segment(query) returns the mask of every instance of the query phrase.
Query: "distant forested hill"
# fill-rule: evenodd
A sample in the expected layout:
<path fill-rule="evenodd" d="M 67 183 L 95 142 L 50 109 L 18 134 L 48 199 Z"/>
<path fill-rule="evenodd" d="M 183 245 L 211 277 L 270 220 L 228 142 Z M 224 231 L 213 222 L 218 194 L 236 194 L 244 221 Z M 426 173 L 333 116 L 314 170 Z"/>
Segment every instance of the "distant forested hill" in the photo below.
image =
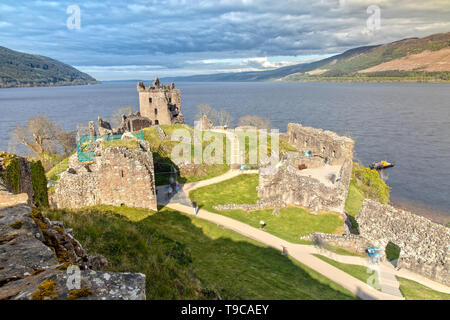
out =
<path fill-rule="evenodd" d="M 13 87 L 47 86 L 70 85 L 74 85 L 93 84 L 97 83 L 96 79 L 87 74 L 80 71 L 68 65 L 47 57 L 19 52 L 0 46 L 0 88 Z"/>
<path fill-rule="evenodd" d="M 178 81 L 268 81 L 272 80 L 297 81 L 450 81 L 450 32 L 432 35 L 424 38 L 412 38 L 381 45 L 361 47 L 349 50 L 341 54 L 315 62 L 293 65 L 271 70 L 250 72 L 226 73 L 175 78 Z"/>

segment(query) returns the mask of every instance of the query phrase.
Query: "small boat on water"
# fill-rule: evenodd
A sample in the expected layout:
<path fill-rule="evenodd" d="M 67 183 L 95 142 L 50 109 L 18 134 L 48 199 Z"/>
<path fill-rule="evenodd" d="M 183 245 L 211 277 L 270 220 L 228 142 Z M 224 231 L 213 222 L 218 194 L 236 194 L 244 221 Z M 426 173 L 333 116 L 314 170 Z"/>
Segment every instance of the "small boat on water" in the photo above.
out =
<path fill-rule="evenodd" d="M 394 167 L 395 164 L 393 163 L 388 162 L 384 161 L 380 161 L 380 162 L 373 163 L 370 165 L 370 169 L 374 169 L 378 170 L 387 168 Z"/>

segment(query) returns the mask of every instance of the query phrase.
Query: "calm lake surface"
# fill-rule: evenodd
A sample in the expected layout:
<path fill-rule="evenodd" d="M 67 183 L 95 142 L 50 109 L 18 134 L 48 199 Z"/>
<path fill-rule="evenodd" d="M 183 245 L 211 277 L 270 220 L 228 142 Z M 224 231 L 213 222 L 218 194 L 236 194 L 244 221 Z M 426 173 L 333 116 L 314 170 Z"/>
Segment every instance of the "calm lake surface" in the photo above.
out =
<path fill-rule="evenodd" d="M 327 129 L 351 136 L 355 141 L 355 157 L 367 166 L 374 161 L 385 160 L 395 162 L 396 166 L 385 171 L 385 179 L 392 188 L 392 201 L 413 211 L 421 211 L 425 214 L 437 211 L 441 213 L 440 220 L 450 217 L 450 84 L 388 83 L 377 84 L 367 83 L 299 83 L 273 82 L 251 83 L 180 83 L 175 84 L 182 92 L 182 111 L 188 124 L 193 124 L 197 104 L 207 103 L 216 108 L 226 108 L 236 119 L 248 113 L 270 118 L 273 126 L 284 132 L 288 122 L 298 122 L 304 125 Z M 29 117 L 36 115 L 46 115 L 64 125 L 66 129 L 75 129 L 77 124 L 97 119 L 98 115 L 108 120 L 115 108 L 131 104 L 138 111 L 138 96 L 135 82 L 106 82 L 100 85 L 67 87 L 0 89 L 0 150 L 7 150 L 11 130 L 18 124 L 24 124 Z"/>

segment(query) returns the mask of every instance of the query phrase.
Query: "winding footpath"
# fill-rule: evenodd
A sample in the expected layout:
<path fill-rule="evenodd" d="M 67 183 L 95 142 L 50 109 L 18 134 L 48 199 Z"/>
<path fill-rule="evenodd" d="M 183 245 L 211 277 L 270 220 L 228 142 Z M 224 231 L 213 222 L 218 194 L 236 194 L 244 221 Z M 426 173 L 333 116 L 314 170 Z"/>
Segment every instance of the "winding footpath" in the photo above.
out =
<path fill-rule="evenodd" d="M 384 262 L 379 265 L 369 264 L 368 259 L 363 257 L 339 255 L 312 245 L 304 245 L 291 243 L 257 228 L 225 216 L 200 209 L 196 217 L 215 223 L 261 243 L 281 251 L 286 248 L 289 256 L 319 273 L 348 290 L 360 298 L 366 300 L 405 300 L 399 289 L 399 284 L 395 276 L 400 276 L 417 282 L 434 290 L 450 294 L 450 288 L 446 286 L 423 277 L 406 270 L 397 270 L 388 262 Z M 238 170 L 231 170 L 224 174 L 207 180 L 184 184 L 178 192 L 169 198 L 165 192 L 167 186 L 158 186 L 158 204 L 190 215 L 194 215 L 188 193 L 196 189 L 221 182 L 243 174 L 256 174 L 257 170 L 242 171 Z M 359 265 L 368 267 L 368 272 L 372 273 L 377 272 L 380 291 L 339 269 L 314 256 L 316 254 L 320 254 L 341 263 Z"/>

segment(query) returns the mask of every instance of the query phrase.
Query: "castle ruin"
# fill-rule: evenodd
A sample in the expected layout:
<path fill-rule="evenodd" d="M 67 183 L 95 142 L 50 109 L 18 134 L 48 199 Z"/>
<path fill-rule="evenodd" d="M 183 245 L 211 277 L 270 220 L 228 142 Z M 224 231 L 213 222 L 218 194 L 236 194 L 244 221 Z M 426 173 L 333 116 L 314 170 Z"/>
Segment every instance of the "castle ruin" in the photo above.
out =
<path fill-rule="evenodd" d="M 304 127 L 300 124 L 289 123 L 287 133 L 283 135 L 286 140 L 300 152 L 288 152 L 281 166 L 274 170 L 270 168 L 261 168 L 258 190 L 258 195 L 264 202 L 283 203 L 287 205 L 295 205 L 307 208 L 310 212 L 327 211 L 343 214 L 352 172 L 354 141 L 348 137 L 340 136 L 333 132 L 309 127 Z"/>
<path fill-rule="evenodd" d="M 102 140 L 98 140 L 93 143 L 94 156 L 92 162 L 79 162 L 77 154 L 72 155 L 69 161 L 69 169 L 62 173 L 59 181 L 56 185 L 54 192 L 51 196 L 51 203 L 58 208 L 80 208 L 102 204 L 106 205 L 119 206 L 123 205 L 132 207 L 157 210 L 157 204 L 153 158 L 149 143 L 145 141 L 136 141 L 137 146 L 134 150 L 124 147 L 110 147 L 104 148 Z"/>
<path fill-rule="evenodd" d="M 175 89 L 174 83 L 169 85 L 161 84 L 158 78 L 156 78 L 150 87 L 146 87 L 143 82 L 139 82 L 137 86 L 137 91 L 139 92 L 140 114 L 149 119 L 152 125 L 163 125 L 184 124 L 184 117 L 181 112 L 181 93 L 179 89 Z"/>

